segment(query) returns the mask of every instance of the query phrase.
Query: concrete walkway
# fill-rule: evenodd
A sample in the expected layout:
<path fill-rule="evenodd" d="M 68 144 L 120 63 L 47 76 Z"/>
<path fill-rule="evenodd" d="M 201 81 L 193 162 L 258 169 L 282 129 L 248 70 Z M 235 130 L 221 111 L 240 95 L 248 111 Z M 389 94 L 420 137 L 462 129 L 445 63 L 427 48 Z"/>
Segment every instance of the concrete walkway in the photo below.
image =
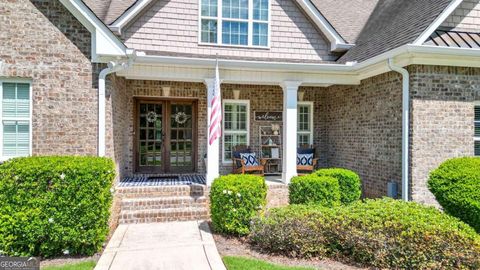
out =
<path fill-rule="evenodd" d="M 226 269 L 216 248 L 214 240 L 207 222 L 199 221 L 189 221 L 187 222 L 179 222 L 121 225 L 116 230 L 112 238 L 108 244 L 97 265 L 94 270 L 192 270 L 226 270 Z"/>

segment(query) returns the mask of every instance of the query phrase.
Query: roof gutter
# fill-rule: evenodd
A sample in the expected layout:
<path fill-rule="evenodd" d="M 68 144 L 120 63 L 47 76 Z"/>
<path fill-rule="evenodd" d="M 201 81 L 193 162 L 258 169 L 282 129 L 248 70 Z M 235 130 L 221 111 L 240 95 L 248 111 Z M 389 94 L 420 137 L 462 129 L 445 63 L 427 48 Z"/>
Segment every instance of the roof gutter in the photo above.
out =
<path fill-rule="evenodd" d="M 397 66 L 393 63 L 393 59 L 389 57 L 388 61 L 388 65 L 391 70 L 400 73 L 402 76 L 402 199 L 408 202 L 409 198 L 409 129 L 410 97 L 409 93 L 410 89 L 410 85 L 409 72 L 405 69 L 399 66 Z"/>

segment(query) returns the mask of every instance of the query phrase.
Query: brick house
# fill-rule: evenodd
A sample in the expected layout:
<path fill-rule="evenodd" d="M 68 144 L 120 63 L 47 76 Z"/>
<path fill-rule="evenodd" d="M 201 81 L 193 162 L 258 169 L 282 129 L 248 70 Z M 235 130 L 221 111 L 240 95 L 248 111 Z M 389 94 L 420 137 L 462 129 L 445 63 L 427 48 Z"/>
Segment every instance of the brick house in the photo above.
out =
<path fill-rule="evenodd" d="M 301 144 L 314 145 L 320 167 L 344 167 L 358 172 L 362 178 L 364 195 L 370 197 L 386 196 L 388 183 L 397 184 L 400 196 L 421 202 L 435 203 L 426 186 L 427 174 L 444 160 L 452 157 L 480 155 L 480 0 L 140 0 L 84 0 L 7 0 L 0 3 L 0 78 L 2 130 L 0 137 L 0 149 L 2 160 L 17 156 L 61 154 L 110 156 L 116 161 L 120 179 L 180 174 L 205 176 L 208 184 L 219 174 L 231 173 L 232 148 L 239 144 L 249 144 L 257 154 L 281 158 L 274 170 L 285 184 L 296 174 L 296 147 Z M 208 145 L 208 100 L 213 90 L 216 58 L 220 69 L 223 113 L 223 134 L 217 145 Z M 281 130 L 275 153 L 266 151 L 263 132 L 277 124 Z M 276 120 L 261 118 L 266 114 L 280 116 Z"/>

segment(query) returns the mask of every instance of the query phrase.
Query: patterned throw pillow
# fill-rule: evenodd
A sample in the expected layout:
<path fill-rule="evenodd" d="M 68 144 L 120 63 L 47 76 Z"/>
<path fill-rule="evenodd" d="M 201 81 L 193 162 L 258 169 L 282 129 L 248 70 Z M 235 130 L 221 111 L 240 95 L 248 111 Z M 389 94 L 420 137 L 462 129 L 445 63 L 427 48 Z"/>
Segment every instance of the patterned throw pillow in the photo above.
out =
<path fill-rule="evenodd" d="M 313 154 L 297 154 L 297 165 L 304 166 L 313 166 Z"/>
<path fill-rule="evenodd" d="M 247 167 L 252 166 L 258 166 L 259 164 L 259 163 L 256 157 L 255 153 L 241 153 L 240 155 L 242 160 L 245 162 L 245 166 Z"/>

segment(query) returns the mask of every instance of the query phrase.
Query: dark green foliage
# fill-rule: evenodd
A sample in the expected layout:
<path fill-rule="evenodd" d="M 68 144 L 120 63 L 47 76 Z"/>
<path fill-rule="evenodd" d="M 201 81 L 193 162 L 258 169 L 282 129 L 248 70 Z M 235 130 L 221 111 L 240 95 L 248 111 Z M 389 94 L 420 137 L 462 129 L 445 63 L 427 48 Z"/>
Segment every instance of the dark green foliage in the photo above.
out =
<path fill-rule="evenodd" d="M 428 187 L 435 196 L 437 200 L 447 213 L 451 215 L 459 218 L 476 229 L 480 234 L 480 158 L 458 158 L 449 160 L 445 162 L 437 169 L 430 174 L 430 178 L 428 182 Z"/>
<path fill-rule="evenodd" d="M 355 203 L 330 208 L 314 206 L 296 205 L 272 210 L 264 217 L 253 219 L 250 238 L 253 244 L 265 251 L 296 257 L 317 257 L 346 258 L 368 266 L 385 269 L 480 269 L 480 237 L 472 228 L 455 218 L 441 212 L 434 208 L 426 207 L 413 202 L 406 202 L 389 199 L 381 199 L 353 202 Z"/>
<path fill-rule="evenodd" d="M 340 187 L 341 201 L 343 204 L 347 204 L 351 203 L 360 199 L 362 193 L 361 186 L 361 180 L 359 176 L 354 172 L 350 170 L 338 168 L 333 168 L 329 169 L 321 169 L 315 172 L 318 176 L 327 176 L 332 177 L 337 179 Z"/>
<path fill-rule="evenodd" d="M 338 180 L 332 177 L 323 176 L 319 176 L 315 174 L 311 174 L 307 175 L 292 178 L 289 188 L 289 200 L 291 204 L 316 204 L 324 206 L 334 206 L 340 204 L 340 190 Z"/>
<path fill-rule="evenodd" d="M 235 235 L 246 235 L 249 233 L 250 221 L 266 204 L 266 199 L 267 187 L 263 178 L 258 176 L 250 175 L 227 175 L 215 179 L 211 187 L 210 193 L 211 217 L 214 230 L 221 233 Z"/>
<path fill-rule="evenodd" d="M 0 166 L 0 252 L 8 255 L 37 256 L 48 257 L 68 253 L 74 255 L 91 255 L 100 250 L 108 234 L 109 209 L 111 204 L 112 196 L 110 191 L 115 175 L 115 168 L 111 159 L 92 157 L 28 157 L 9 160 Z"/>

